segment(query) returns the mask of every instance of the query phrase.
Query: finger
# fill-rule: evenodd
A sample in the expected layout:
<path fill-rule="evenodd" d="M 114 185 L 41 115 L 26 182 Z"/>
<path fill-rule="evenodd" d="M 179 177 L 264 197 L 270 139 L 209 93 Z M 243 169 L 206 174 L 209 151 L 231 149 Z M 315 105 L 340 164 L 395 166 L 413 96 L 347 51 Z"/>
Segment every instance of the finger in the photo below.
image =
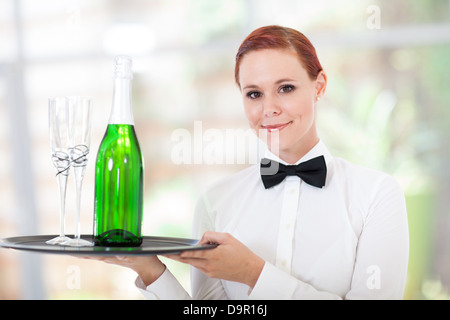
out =
<path fill-rule="evenodd" d="M 162 255 L 162 257 L 170 259 L 175 260 L 179 259 L 178 255 Z"/>
<path fill-rule="evenodd" d="M 185 251 L 180 253 L 180 257 L 184 259 L 190 258 L 195 259 L 210 259 L 212 258 L 214 253 L 216 253 L 212 251 L 216 249 L 213 249 L 209 250 L 193 250 Z"/>
<path fill-rule="evenodd" d="M 116 264 L 121 262 L 116 258 L 118 257 L 112 256 L 105 256 L 107 257 L 102 257 L 99 259 L 97 260 L 110 264 Z"/>
<path fill-rule="evenodd" d="M 104 257 L 98 256 L 86 256 L 76 255 L 72 255 L 72 257 L 81 259 L 92 260 L 102 260 L 103 258 Z"/>
<path fill-rule="evenodd" d="M 228 241 L 231 236 L 230 234 L 226 233 L 217 232 L 211 231 L 206 231 L 199 242 L 199 244 L 222 244 Z"/>
<path fill-rule="evenodd" d="M 127 261 L 128 259 L 128 257 L 126 256 L 115 256 L 116 259 L 120 261 Z"/>
<path fill-rule="evenodd" d="M 180 254 L 167 254 L 163 255 L 163 257 L 177 261 L 182 262 L 183 262 L 181 257 Z"/>
<path fill-rule="evenodd" d="M 189 265 L 198 269 L 203 272 L 205 272 L 207 263 L 207 260 L 195 258 L 184 258 L 178 257 L 173 260 L 186 264 L 190 264 Z"/>
<path fill-rule="evenodd" d="M 200 260 L 204 261 L 208 260 L 201 256 L 192 255 L 193 251 L 185 251 L 175 255 L 174 254 L 164 255 L 164 257 L 183 263 L 188 264 L 195 266 L 197 266 L 197 265 Z"/>
<path fill-rule="evenodd" d="M 210 264 L 208 259 L 196 258 L 192 258 L 182 257 L 181 254 L 173 255 L 175 254 L 168 254 L 163 256 L 182 263 L 187 264 L 188 264 L 206 274 L 209 276 L 210 275 L 208 267 L 208 264 Z M 192 253 L 189 251 L 185 251 L 181 253 Z"/>
<path fill-rule="evenodd" d="M 178 262 L 190 264 L 189 263 L 186 259 L 183 258 L 179 255 L 165 255 L 164 257 L 171 259 Z"/>

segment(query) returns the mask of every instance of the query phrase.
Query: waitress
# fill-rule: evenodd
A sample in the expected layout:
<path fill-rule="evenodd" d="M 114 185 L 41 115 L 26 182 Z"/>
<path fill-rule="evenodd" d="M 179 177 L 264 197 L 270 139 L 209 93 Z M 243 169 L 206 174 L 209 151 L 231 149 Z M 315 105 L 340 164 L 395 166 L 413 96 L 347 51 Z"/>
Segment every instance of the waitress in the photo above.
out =
<path fill-rule="evenodd" d="M 192 294 L 187 293 L 170 271 L 156 256 L 99 258 L 107 262 L 129 267 L 138 273 L 136 284 L 146 298 L 155 299 L 402 299 L 406 278 L 409 246 L 407 216 L 403 192 L 396 181 L 389 175 L 359 166 L 332 155 L 319 137 L 316 126 L 316 113 L 319 101 L 325 94 L 327 79 L 311 42 L 301 33 L 293 29 L 276 26 L 267 26 L 255 30 L 241 44 L 236 57 L 235 80 L 242 94 L 245 113 L 250 126 L 267 143 L 267 154 L 260 164 L 251 166 L 218 183 L 202 195 L 197 204 L 193 226 L 193 237 L 201 238 L 200 243 L 218 243 L 213 250 L 188 251 L 166 257 L 191 265 Z"/>

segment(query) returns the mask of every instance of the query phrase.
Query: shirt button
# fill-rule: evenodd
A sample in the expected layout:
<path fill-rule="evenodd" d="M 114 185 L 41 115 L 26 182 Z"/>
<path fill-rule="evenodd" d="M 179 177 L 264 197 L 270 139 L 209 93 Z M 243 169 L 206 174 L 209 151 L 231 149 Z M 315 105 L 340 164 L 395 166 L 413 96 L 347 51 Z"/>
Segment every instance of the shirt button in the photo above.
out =
<path fill-rule="evenodd" d="M 289 191 L 290 194 L 293 195 L 295 194 L 295 189 L 293 188 L 292 187 Z"/>
<path fill-rule="evenodd" d="M 292 224 L 287 223 L 289 224 L 286 224 L 285 228 L 287 229 L 285 230 L 289 230 L 291 225 Z"/>

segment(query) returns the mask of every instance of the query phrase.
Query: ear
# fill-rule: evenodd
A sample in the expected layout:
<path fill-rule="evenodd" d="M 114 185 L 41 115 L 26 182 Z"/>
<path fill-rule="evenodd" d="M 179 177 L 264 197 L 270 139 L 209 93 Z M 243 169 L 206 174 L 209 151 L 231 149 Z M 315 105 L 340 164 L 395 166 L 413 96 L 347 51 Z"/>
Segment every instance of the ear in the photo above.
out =
<path fill-rule="evenodd" d="M 327 83 L 327 77 L 326 75 L 322 70 L 318 75 L 316 80 L 315 81 L 316 97 L 320 98 L 325 94 Z"/>

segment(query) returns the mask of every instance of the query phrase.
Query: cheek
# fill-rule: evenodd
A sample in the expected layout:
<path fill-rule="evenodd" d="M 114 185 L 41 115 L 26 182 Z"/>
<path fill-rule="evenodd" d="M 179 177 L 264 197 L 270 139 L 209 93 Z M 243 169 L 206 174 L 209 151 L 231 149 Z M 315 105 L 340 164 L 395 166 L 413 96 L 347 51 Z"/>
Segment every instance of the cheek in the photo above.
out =
<path fill-rule="evenodd" d="M 293 116 L 297 118 L 307 118 L 314 117 L 315 107 L 314 101 L 312 100 L 308 97 L 301 97 L 300 99 L 296 99 L 296 101 L 290 104 L 289 103 L 289 107 L 286 111 L 290 113 Z"/>
<path fill-rule="evenodd" d="M 245 114 L 250 126 L 253 128 L 255 128 L 258 124 L 260 120 L 260 114 L 258 111 L 257 107 L 253 105 L 250 103 L 244 103 L 244 110 Z"/>

